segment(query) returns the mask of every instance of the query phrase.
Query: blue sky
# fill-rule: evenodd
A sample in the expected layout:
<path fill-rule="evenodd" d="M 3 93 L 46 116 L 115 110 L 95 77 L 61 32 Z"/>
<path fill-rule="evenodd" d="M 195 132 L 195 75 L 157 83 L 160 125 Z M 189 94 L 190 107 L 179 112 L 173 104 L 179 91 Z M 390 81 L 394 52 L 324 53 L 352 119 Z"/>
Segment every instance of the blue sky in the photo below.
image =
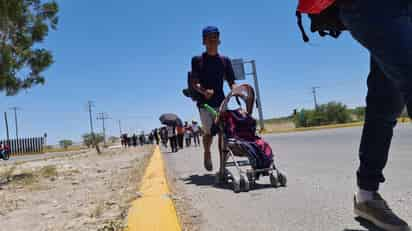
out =
<path fill-rule="evenodd" d="M 17 106 L 22 109 L 18 112 L 20 136 L 38 136 L 48 132 L 50 144 L 65 138 L 79 141 L 82 134 L 89 131 L 87 100 L 95 101 L 94 112 L 106 112 L 114 119 L 107 121 L 108 134 L 119 135 L 117 120 L 122 120 L 123 130 L 130 132 L 149 129 L 159 125 L 158 118 L 162 112 L 175 112 L 185 119 L 198 118 L 195 105 L 180 93 L 186 84 L 186 74 L 190 66 L 191 56 L 202 53 L 201 30 L 205 25 L 215 25 L 220 28 L 222 42 L 221 53 L 232 58 L 256 59 L 265 118 L 289 115 L 294 108 L 313 108 L 311 86 L 319 86 L 318 93 L 319 104 L 334 100 L 343 102 L 351 107 L 363 105 L 366 92 L 366 79 L 369 64 L 367 52 L 346 33 L 339 40 L 318 38 L 311 33 L 311 44 L 303 43 L 297 27 L 294 12 L 297 1 L 284 1 L 262 0 L 256 2 L 227 0 L 191 1 L 142 0 L 136 1 L 60 0 L 60 23 L 57 31 L 52 31 L 43 46 L 53 51 L 55 63 L 46 73 L 46 83 L 12 97 L 1 96 L 0 109 L 8 112 L 11 134 L 15 134 L 11 106 Z M 101 130 L 101 122 L 94 121 L 97 130 Z M 2 121 L 0 131 L 6 131 Z"/>

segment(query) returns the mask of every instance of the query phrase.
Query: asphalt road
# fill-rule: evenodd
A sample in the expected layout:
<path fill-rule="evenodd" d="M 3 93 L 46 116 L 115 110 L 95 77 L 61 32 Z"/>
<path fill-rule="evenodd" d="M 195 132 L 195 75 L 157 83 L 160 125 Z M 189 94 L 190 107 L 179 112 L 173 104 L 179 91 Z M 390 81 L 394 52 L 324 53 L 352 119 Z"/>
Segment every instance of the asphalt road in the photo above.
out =
<path fill-rule="evenodd" d="M 173 176 L 178 192 L 178 197 L 187 198 L 193 209 L 199 211 L 201 215 L 200 230 L 209 231 L 248 231 L 252 230 L 283 231 L 289 230 L 298 231 L 351 231 L 378 230 L 365 222 L 359 222 L 355 220 L 352 210 L 353 206 L 353 194 L 356 190 L 355 171 L 358 165 L 358 150 L 361 128 L 351 128 L 268 135 L 264 137 L 271 145 L 276 154 L 276 162 L 279 168 L 285 171 L 288 176 L 288 187 L 275 189 L 270 187 L 264 187 L 264 183 L 269 183 L 268 179 L 261 181 L 262 186 L 256 189 L 246 193 L 235 194 L 231 189 L 214 186 L 214 176 L 203 169 L 201 148 L 189 148 L 176 153 L 164 153 L 167 165 Z M 385 173 L 387 181 L 380 191 L 394 210 L 411 224 L 412 220 L 412 124 L 403 124 L 396 128 L 389 160 Z M 218 165 L 217 155 L 214 155 L 214 164 L 215 170 Z M 213 154 L 217 154 L 217 148 L 215 145 Z"/>

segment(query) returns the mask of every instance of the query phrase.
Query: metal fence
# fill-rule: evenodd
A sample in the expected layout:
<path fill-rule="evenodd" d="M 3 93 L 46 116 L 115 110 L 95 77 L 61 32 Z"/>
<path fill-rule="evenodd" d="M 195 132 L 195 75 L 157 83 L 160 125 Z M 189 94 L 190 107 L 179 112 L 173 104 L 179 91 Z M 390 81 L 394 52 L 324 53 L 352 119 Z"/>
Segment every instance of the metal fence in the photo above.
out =
<path fill-rule="evenodd" d="M 16 139 L 6 140 L 0 140 L 3 144 L 8 144 L 11 150 L 11 155 L 14 155 L 13 156 L 33 153 L 42 153 L 44 147 L 45 141 L 44 137 L 31 137 L 29 138 Z"/>

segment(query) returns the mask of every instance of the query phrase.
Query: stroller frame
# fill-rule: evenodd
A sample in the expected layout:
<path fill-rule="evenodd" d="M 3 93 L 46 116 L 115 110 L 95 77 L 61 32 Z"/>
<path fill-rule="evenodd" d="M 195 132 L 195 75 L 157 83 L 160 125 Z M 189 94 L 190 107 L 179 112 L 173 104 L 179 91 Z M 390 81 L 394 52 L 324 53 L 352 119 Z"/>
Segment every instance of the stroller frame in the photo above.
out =
<path fill-rule="evenodd" d="M 253 169 L 249 159 L 238 160 L 239 157 L 247 157 L 246 150 L 239 150 L 238 140 L 227 137 L 224 131 L 225 126 L 225 122 L 222 116 L 228 109 L 228 104 L 234 96 L 240 108 L 241 106 L 240 99 L 242 99 L 246 105 L 246 112 L 248 116 L 251 116 L 253 112 L 253 108 L 255 100 L 255 94 L 253 88 L 247 84 L 242 84 L 232 90 L 222 103 L 219 109 L 219 113 L 215 121 L 219 128 L 219 141 L 220 163 L 219 171 L 216 175 L 216 184 L 226 184 L 231 183 L 235 193 L 241 192 L 242 190 L 246 192 L 254 188 L 260 175 L 269 176 L 271 185 L 276 188 L 281 186 L 285 187 L 287 183 L 286 175 L 277 169 L 273 160 L 268 168 L 257 169 Z"/>

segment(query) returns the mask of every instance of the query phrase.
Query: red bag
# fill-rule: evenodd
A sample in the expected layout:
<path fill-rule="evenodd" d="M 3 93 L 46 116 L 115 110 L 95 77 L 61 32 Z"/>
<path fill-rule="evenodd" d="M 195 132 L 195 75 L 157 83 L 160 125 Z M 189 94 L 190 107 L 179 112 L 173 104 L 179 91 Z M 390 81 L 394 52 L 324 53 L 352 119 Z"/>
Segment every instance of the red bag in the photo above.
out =
<path fill-rule="evenodd" d="M 298 8 L 297 10 L 302 13 L 314 14 L 318 14 L 333 4 L 336 0 L 299 0 Z"/>
<path fill-rule="evenodd" d="M 302 14 L 307 14 L 311 21 L 311 32 L 317 32 L 322 37 L 328 35 L 338 39 L 342 31 L 347 30 L 343 24 L 340 19 L 339 14 L 339 7 L 338 0 L 299 0 L 299 3 L 296 12 L 298 26 L 301 32 L 303 40 L 308 43 L 309 38 L 305 32 L 302 21 Z"/>

